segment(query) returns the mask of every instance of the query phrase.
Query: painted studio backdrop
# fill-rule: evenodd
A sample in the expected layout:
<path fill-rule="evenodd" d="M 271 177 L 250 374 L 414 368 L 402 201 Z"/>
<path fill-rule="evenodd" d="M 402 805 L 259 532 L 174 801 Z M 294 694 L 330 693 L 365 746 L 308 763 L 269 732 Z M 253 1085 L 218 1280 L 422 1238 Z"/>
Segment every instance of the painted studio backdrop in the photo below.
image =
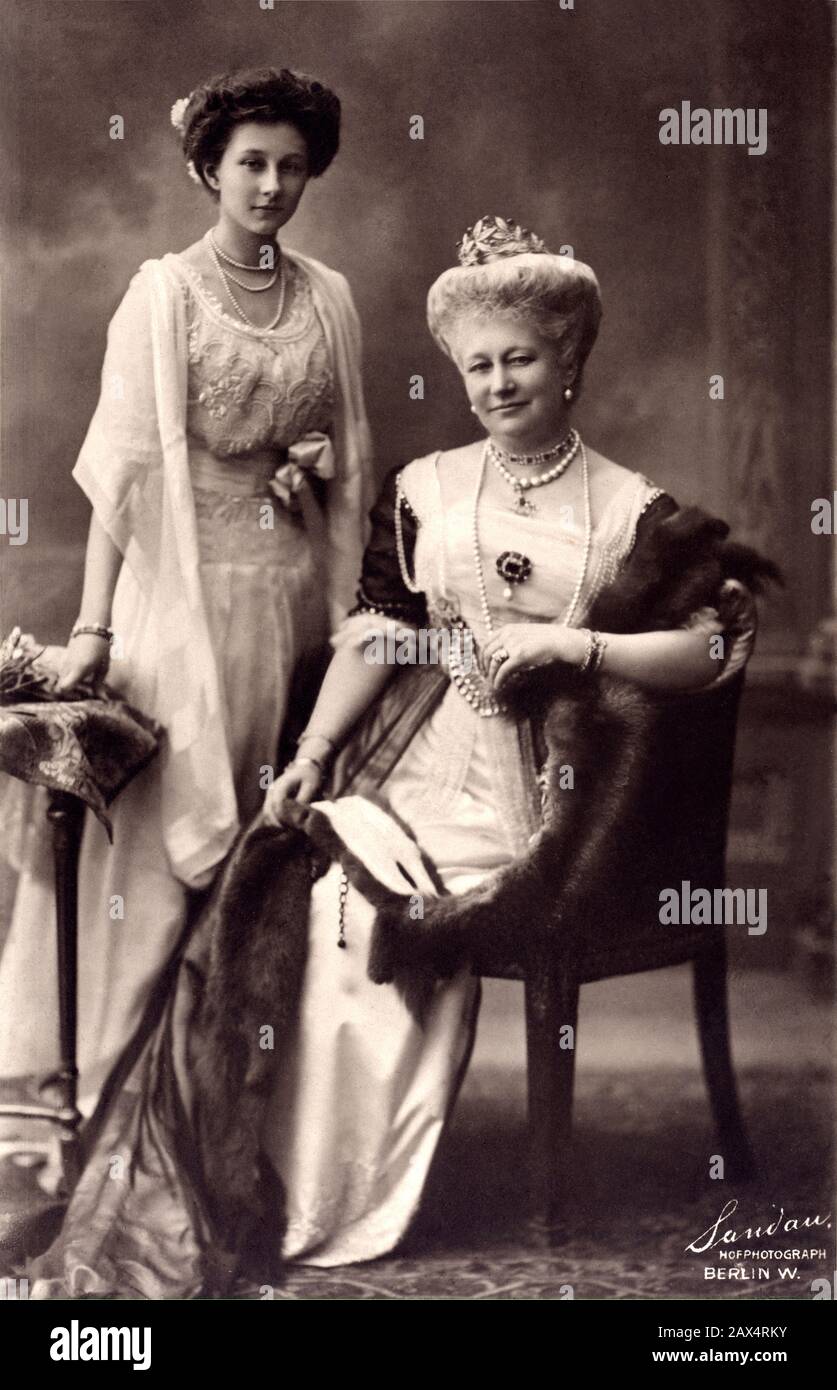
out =
<path fill-rule="evenodd" d="M 234 67 L 273 63 L 315 74 L 337 91 L 343 104 L 342 150 L 322 179 L 313 180 L 283 240 L 347 274 L 364 330 L 364 382 L 379 473 L 431 450 L 473 440 L 478 429 L 455 371 L 431 341 L 424 315 L 426 288 L 453 259 L 459 235 L 483 213 L 507 215 L 596 268 L 605 312 L 575 421 L 593 446 L 686 501 L 713 510 L 784 569 L 786 586 L 768 605 L 742 708 L 730 837 L 730 883 L 765 887 L 770 899 L 770 929 L 760 938 L 733 931 L 738 1059 L 756 1094 L 764 1071 L 776 1071 L 775 1110 L 827 1072 L 833 952 L 833 666 L 835 646 L 832 325 L 832 70 L 834 5 L 817 0 L 576 0 L 570 9 L 557 0 L 350 0 L 260 5 L 259 0 L 28 1 L 3 7 L 0 29 L 15 59 L 5 81 L 2 496 L 29 499 L 26 545 L 1 537 L 0 621 L 63 642 L 78 609 L 88 508 L 70 474 L 97 398 L 107 322 L 140 262 L 189 245 L 214 221 L 214 204 L 188 177 L 168 112 L 205 75 Z M 766 111 L 765 146 L 661 142 L 661 112 L 685 105 Z M 782 1131 L 787 1194 L 798 1180 L 810 1196 L 824 1180 L 829 1117 L 825 1100 Z M 640 1034 L 653 1012 L 615 997 L 592 1050 L 603 1070 L 619 1048 L 642 1070 L 661 1063 L 664 1045 Z M 830 534 L 811 525 L 815 499 L 832 500 Z M 814 1123 L 820 1144 L 804 1155 L 797 1129 Z M 765 1052 L 776 1029 L 788 1031 L 785 1053 Z M 620 1018 L 641 1029 L 633 1044 L 618 1032 Z M 523 1037 L 517 1003 L 507 1037 Z"/>

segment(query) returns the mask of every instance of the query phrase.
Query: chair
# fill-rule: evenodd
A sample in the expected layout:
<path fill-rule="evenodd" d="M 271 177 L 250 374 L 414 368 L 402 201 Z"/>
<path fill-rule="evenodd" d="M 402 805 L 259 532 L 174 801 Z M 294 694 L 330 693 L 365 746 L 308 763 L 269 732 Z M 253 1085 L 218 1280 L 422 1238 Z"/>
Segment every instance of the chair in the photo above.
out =
<path fill-rule="evenodd" d="M 649 847 L 643 890 L 629 903 L 616 899 L 604 905 L 598 926 L 568 961 L 541 943 L 522 960 L 489 948 L 474 959 L 473 972 L 483 977 L 522 980 L 525 988 L 532 1233 L 550 1245 L 562 1240 L 568 1195 L 568 1164 L 562 1160 L 570 1144 L 576 1048 L 561 1047 L 561 1028 L 571 1024 L 576 1044 L 580 985 L 606 978 L 692 962 L 694 997 L 704 1072 L 726 1175 L 740 1182 L 755 1176 L 755 1163 L 740 1111 L 730 1047 L 727 992 L 727 957 L 723 928 L 698 925 L 663 927 L 659 921 L 659 890 L 688 880 L 695 887 L 721 888 L 725 881 L 725 853 L 737 718 L 746 661 L 755 638 L 752 620 L 739 629 L 723 675 L 708 691 L 660 702 L 659 748 L 661 755 L 649 779 L 648 796 L 656 824 L 667 824 L 669 834 Z"/>

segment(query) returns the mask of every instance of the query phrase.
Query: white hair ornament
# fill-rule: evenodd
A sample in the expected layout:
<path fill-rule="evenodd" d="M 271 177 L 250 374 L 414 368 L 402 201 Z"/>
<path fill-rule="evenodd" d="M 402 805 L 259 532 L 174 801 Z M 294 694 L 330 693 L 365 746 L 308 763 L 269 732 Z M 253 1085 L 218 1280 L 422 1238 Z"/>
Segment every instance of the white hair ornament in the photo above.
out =
<path fill-rule="evenodd" d="M 171 123 L 182 139 L 185 135 L 186 123 L 186 113 L 193 94 L 192 92 L 188 96 L 178 99 L 171 108 L 170 117 Z M 186 170 L 189 177 L 198 185 L 202 185 L 202 180 L 192 160 L 188 159 L 186 165 Z"/>

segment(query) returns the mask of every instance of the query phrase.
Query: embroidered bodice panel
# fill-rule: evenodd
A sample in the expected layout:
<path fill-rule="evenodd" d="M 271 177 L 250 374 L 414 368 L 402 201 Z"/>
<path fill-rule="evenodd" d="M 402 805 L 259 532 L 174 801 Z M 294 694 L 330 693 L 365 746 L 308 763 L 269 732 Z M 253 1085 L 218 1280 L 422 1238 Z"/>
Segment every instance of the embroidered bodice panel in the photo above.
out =
<path fill-rule="evenodd" d="M 514 621 L 563 621 L 581 571 L 585 539 L 584 517 L 566 515 L 557 527 L 554 520 L 516 514 L 510 506 L 497 505 L 481 496 L 478 520 L 480 552 L 494 629 Z M 481 642 L 486 639 L 473 548 L 473 499 L 480 466 L 465 465 L 453 485 L 447 477 L 443 502 L 435 455 L 408 464 L 403 474 L 404 493 L 419 521 L 414 563 L 416 580 L 427 595 L 430 611 L 458 610 Z M 581 626 L 597 593 L 616 577 L 633 544 L 637 521 L 642 511 L 660 492 L 640 474 L 629 473 L 594 517 L 588 569 L 572 625 Z M 511 586 L 511 598 L 504 597 L 505 584 L 495 570 L 495 560 L 505 551 L 520 551 L 532 560 L 532 572 L 525 582 Z"/>
<path fill-rule="evenodd" d="M 303 268 L 285 258 L 283 273 L 288 276 L 286 293 L 292 297 L 287 315 L 274 331 L 256 331 L 227 312 L 190 264 L 175 256 L 185 300 L 188 346 L 187 432 L 191 439 L 220 457 L 248 455 L 266 449 L 290 446 L 310 430 L 326 431 L 331 422 L 334 408 L 334 382 L 325 334 L 314 306 L 310 283 Z"/>

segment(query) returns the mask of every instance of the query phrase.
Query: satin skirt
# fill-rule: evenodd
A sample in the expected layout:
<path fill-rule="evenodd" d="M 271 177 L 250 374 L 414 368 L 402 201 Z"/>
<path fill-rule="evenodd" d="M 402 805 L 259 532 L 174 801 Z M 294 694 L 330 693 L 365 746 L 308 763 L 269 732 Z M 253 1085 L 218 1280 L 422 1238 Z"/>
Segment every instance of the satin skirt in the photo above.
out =
<path fill-rule="evenodd" d="M 267 767 L 274 768 L 294 668 L 327 639 L 327 618 L 317 551 L 300 516 L 293 516 L 267 492 L 266 477 L 275 464 L 211 461 L 193 469 L 202 586 L 223 695 L 227 739 L 242 823 L 250 820 L 264 799 Z M 80 1109 L 89 1115 L 106 1075 L 139 1020 L 151 988 L 181 935 L 188 906 L 188 892 L 170 871 L 162 839 L 160 767 L 155 761 L 121 793 L 112 806 L 113 845 L 91 813 L 86 814 L 79 864 L 79 924 L 78 1041 Z M 47 793 L 20 787 L 29 808 L 12 923 L 0 964 L 0 1074 L 5 1078 L 47 1073 L 58 1063 L 58 1016 L 53 873 L 45 813 Z M 129 701 L 147 686 L 147 673 L 132 669 L 129 656 L 112 659 L 108 682 Z M 127 654 L 134 644 L 133 616 L 118 585 L 112 623 Z"/>
<path fill-rule="evenodd" d="M 476 1026 L 480 984 L 468 971 L 439 986 L 425 1022 L 419 1027 L 394 986 L 370 983 L 366 969 L 374 910 L 357 891 L 349 889 L 344 914 L 345 949 L 338 948 L 340 871 L 336 865 L 312 888 L 308 957 L 296 1040 L 277 1060 L 277 1078 L 261 1142 L 285 1184 L 287 1225 L 283 1257 L 322 1267 L 370 1260 L 393 1249 L 406 1231 L 417 1208 L 435 1149 L 467 1066 Z M 414 884 L 417 900 L 434 894 L 418 846 L 431 858 L 447 891 L 464 893 L 512 857 L 493 791 L 489 740 L 477 727 L 466 777 L 441 810 L 432 790 L 439 780 L 440 720 L 430 720 L 420 731 L 382 789 L 387 804 L 417 837 L 414 844 L 382 810 L 357 796 L 319 805 L 342 837 L 379 880 L 403 894 Z M 445 699 L 462 698 L 452 688 Z"/>

